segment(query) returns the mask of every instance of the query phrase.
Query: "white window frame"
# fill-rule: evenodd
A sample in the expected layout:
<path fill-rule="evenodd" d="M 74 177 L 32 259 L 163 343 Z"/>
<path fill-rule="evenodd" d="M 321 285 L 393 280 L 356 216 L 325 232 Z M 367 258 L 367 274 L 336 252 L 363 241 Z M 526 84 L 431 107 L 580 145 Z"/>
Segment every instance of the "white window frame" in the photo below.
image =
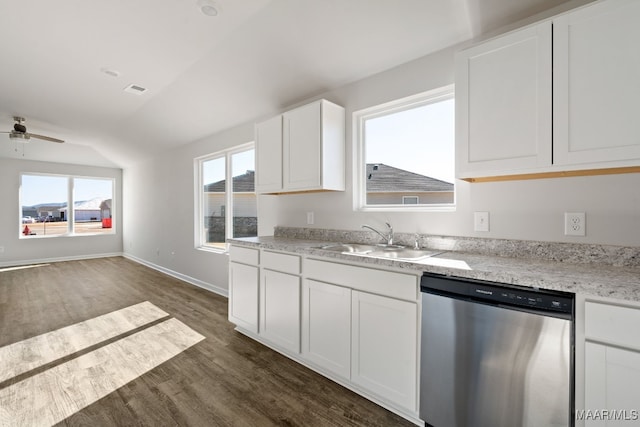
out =
<path fill-rule="evenodd" d="M 452 212 L 456 210 L 456 184 L 454 180 L 454 202 L 449 204 L 407 205 L 396 204 L 390 205 L 366 205 L 366 160 L 364 141 L 365 133 L 364 129 L 366 120 L 384 116 L 422 106 L 447 100 L 455 97 L 454 84 L 389 102 L 353 112 L 353 140 L 353 211 L 360 211 L 405 212 L 409 211 L 424 212 Z"/>
<path fill-rule="evenodd" d="M 66 178 L 67 182 L 67 232 L 62 234 L 42 235 L 34 235 L 26 236 L 19 232 L 19 239 L 31 240 L 36 239 L 64 237 L 75 237 L 94 236 L 111 235 L 116 234 L 116 230 L 118 218 L 115 214 L 116 210 L 116 179 L 112 177 L 89 176 L 61 174 L 37 172 L 20 172 L 20 178 L 19 201 L 18 205 L 20 226 L 23 226 L 22 221 L 22 210 L 23 206 L 22 197 L 22 182 L 23 176 L 32 176 L 55 177 Z M 75 179 L 87 179 L 111 181 L 112 187 L 112 203 L 111 207 L 112 225 L 110 230 L 96 233 L 74 233 L 75 217 L 75 202 L 74 185 Z"/>
<path fill-rule="evenodd" d="M 225 158 L 225 239 L 232 238 L 233 228 L 233 193 L 228 187 L 229 183 L 232 183 L 232 163 L 231 159 L 233 155 L 239 153 L 253 149 L 255 152 L 255 142 L 250 142 L 203 156 L 194 159 L 195 184 L 195 192 L 194 221 L 195 227 L 194 244 L 196 249 L 206 251 L 217 253 L 225 253 L 228 249 L 228 243 L 224 243 L 224 248 L 207 245 L 204 239 L 204 220 L 203 216 L 204 200 L 202 165 L 204 162 L 220 158 Z"/>

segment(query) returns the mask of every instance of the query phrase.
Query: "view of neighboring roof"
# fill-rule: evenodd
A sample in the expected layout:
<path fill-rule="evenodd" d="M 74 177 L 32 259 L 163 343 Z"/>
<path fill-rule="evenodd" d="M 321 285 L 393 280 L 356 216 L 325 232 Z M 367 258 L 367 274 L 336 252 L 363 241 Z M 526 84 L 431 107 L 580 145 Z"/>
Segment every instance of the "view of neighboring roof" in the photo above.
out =
<path fill-rule="evenodd" d="M 255 171 L 249 169 L 246 173 L 233 177 L 232 181 L 233 183 L 233 192 L 255 192 Z M 222 180 L 214 183 L 208 184 L 204 186 L 204 192 L 225 192 L 225 186 L 226 180 Z"/>
<path fill-rule="evenodd" d="M 367 192 L 415 192 L 454 191 L 454 184 L 434 178 L 422 175 L 380 163 L 372 163 L 366 165 L 366 188 Z"/>
<path fill-rule="evenodd" d="M 366 164 L 367 184 L 367 192 L 416 192 L 453 191 L 454 184 L 434 178 L 422 175 L 380 163 Z M 249 169 L 246 173 L 233 177 L 233 188 L 234 192 L 255 192 L 255 172 Z M 221 180 L 216 182 L 205 185 L 204 192 L 225 192 L 225 180 Z"/>

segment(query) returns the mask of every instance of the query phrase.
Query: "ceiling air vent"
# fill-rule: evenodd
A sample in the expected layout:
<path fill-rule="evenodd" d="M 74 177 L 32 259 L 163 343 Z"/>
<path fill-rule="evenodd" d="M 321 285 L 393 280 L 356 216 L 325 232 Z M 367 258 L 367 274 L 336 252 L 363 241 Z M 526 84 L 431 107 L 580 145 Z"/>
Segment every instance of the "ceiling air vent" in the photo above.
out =
<path fill-rule="evenodd" d="M 133 84 L 131 84 L 124 89 L 125 92 L 134 94 L 139 95 L 144 94 L 147 90 L 148 89 L 141 86 Z"/>

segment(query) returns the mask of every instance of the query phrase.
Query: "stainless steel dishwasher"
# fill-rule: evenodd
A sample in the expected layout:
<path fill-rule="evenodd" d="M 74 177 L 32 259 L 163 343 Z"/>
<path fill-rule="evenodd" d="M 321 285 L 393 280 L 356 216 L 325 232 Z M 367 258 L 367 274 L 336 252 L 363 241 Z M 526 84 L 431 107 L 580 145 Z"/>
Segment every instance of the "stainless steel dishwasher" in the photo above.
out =
<path fill-rule="evenodd" d="M 488 282 L 455 278 L 425 273 L 421 281 L 422 301 L 420 399 L 420 417 L 431 427 L 465 427 L 574 426 L 574 294 L 540 290 Z"/>

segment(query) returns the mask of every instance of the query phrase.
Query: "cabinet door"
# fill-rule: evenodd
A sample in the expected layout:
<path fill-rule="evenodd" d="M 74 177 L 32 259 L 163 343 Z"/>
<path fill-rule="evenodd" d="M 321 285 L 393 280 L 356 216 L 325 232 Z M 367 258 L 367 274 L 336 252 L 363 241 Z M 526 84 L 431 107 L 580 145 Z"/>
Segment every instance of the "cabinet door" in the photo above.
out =
<path fill-rule="evenodd" d="M 585 346 L 585 425 L 589 427 L 623 425 L 635 425 L 638 421 L 638 416 L 640 397 L 640 353 L 634 351 L 588 342 Z M 600 415 L 605 409 L 621 418 L 609 420 L 605 417 L 599 416 L 593 416 L 597 410 Z"/>
<path fill-rule="evenodd" d="M 418 311 L 417 304 L 357 291 L 352 291 L 352 381 L 376 394 L 382 398 L 415 412 L 417 407 L 417 362 L 418 340 L 417 333 Z"/>
<path fill-rule="evenodd" d="M 258 302 L 259 274 L 258 267 L 233 262 L 229 262 L 229 320 L 235 324 L 252 332 L 258 333 Z"/>
<path fill-rule="evenodd" d="M 321 102 L 318 101 L 284 113 L 283 118 L 283 151 L 284 155 L 283 162 L 283 186 L 285 190 L 297 190 L 316 189 L 321 187 Z"/>
<path fill-rule="evenodd" d="M 282 117 L 280 115 L 264 122 L 256 124 L 255 132 L 256 146 L 256 191 L 259 193 L 282 191 Z"/>
<path fill-rule="evenodd" d="M 640 39 L 640 3 L 636 0 L 610 0 L 587 6 L 554 19 L 554 164 L 573 164 L 640 159 L 640 128 L 637 103 L 640 98 L 640 51 L 637 44 Z"/>
<path fill-rule="evenodd" d="M 305 358 L 326 369 L 347 379 L 350 377 L 351 352 L 351 289 L 311 280 L 305 280 L 303 288 L 303 301 L 302 308 L 303 312 L 302 331 L 302 353 Z"/>
<path fill-rule="evenodd" d="M 261 305 L 260 334 L 281 347 L 296 353 L 300 352 L 300 278 L 301 277 L 269 270 L 263 270 L 261 284 Z"/>
<path fill-rule="evenodd" d="M 459 53 L 456 58 L 456 123 L 457 173 L 459 178 L 484 176 L 551 165 L 552 138 L 551 117 L 552 95 L 552 51 L 551 22 L 544 22 L 502 36 Z"/>

